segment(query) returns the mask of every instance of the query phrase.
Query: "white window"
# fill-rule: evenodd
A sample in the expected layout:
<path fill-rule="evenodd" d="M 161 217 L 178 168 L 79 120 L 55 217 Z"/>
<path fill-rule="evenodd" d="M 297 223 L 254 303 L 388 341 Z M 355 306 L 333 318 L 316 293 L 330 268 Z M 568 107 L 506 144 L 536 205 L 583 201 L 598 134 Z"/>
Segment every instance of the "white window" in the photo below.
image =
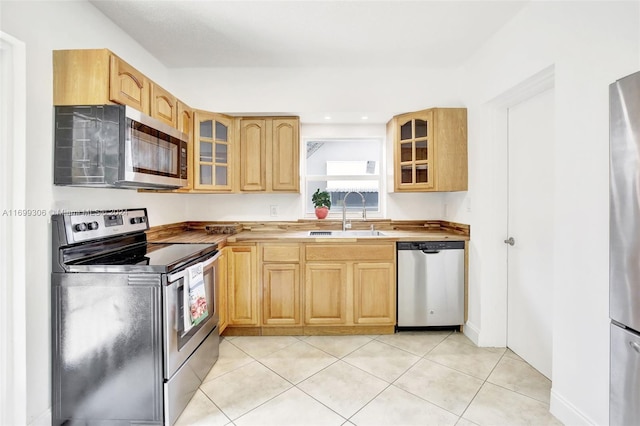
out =
<path fill-rule="evenodd" d="M 332 204 L 330 211 L 330 216 L 341 217 L 344 197 L 350 192 L 359 192 L 362 196 L 354 193 L 347 197 L 347 215 L 356 219 L 362 215 L 363 197 L 368 217 L 382 217 L 381 195 L 383 191 L 383 141 L 379 139 L 308 139 L 306 143 L 305 211 L 307 216 L 314 216 L 314 207 L 311 201 L 311 195 L 318 189 L 329 192 Z"/>

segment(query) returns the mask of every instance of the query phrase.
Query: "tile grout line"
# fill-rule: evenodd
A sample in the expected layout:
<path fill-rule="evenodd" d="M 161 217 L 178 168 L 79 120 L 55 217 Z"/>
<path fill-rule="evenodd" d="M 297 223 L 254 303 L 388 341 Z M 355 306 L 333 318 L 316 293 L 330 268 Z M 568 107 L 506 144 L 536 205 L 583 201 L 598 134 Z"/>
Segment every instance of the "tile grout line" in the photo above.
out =
<path fill-rule="evenodd" d="M 506 391 L 525 397 L 530 400 L 549 406 L 549 404 L 532 397 L 488 380 L 505 358 L 529 365 L 526 361 L 513 358 L 507 355 L 508 348 L 505 349 L 484 379 L 480 378 L 430 359 L 426 357 L 457 333 L 450 333 L 423 354 L 419 355 L 406 349 L 379 339 L 380 335 L 373 337 L 367 336 L 370 340 L 341 356 L 336 356 L 319 347 L 307 342 L 308 336 L 290 336 L 297 340 L 273 351 L 267 353 L 262 357 L 267 357 L 275 353 L 286 349 L 299 342 L 303 342 L 310 347 L 334 358 L 331 363 L 296 383 L 287 379 L 233 342 L 238 336 L 233 339 L 228 339 L 229 344 L 247 356 L 250 361 L 211 379 L 215 380 L 250 364 L 254 361 L 289 384 L 289 387 L 232 420 L 199 386 L 198 390 L 231 422 L 224 425 L 235 425 L 235 421 L 245 416 L 285 393 L 294 388 L 301 392 L 344 420 L 342 424 L 346 424 L 392 386 L 416 397 L 457 417 L 455 424 L 459 423 L 486 384 L 489 383 Z M 342 361 L 347 365 L 386 383 L 386 386 L 372 397 L 347 418 L 300 388 L 299 385 L 330 367 L 335 365 L 338 361 Z M 395 384 L 422 360 L 428 361 L 475 379 L 483 381 L 460 415 L 438 405 Z M 347 358 L 374 341 L 384 344 L 388 348 L 399 350 L 406 354 L 418 358 L 407 367 L 394 379 L 390 382 L 346 361 Z M 462 344 L 468 343 L 452 339 L 451 341 Z M 467 344 L 472 347 L 482 349 L 472 344 Z"/>
<path fill-rule="evenodd" d="M 263 363 L 258 359 L 249 354 L 246 354 L 256 362 L 263 366 L 284 380 L 291 384 L 291 387 L 248 411 L 237 418 L 235 420 L 253 411 L 279 396 L 290 390 L 295 388 L 326 408 L 340 417 L 346 422 L 348 419 L 311 395 L 306 392 L 302 389 L 298 387 L 299 384 L 320 373 L 341 360 L 341 359 L 312 345 L 298 338 L 298 342 L 302 342 L 335 358 L 333 362 L 314 373 L 297 383 L 293 383 Z M 269 354 L 272 354 L 287 347 L 284 347 Z"/>
<path fill-rule="evenodd" d="M 265 365 L 257 359 L 252 355 L 247 352 L 237 345 L 233 344 L 231 340 L 236 340 L 234 339 L 230 339 L 229 342 L 240 351 L 253 360 L 245 364 L 227 372 L 211 380 L 213 380 L 222 377 L 241 368 L 245 367 L 254 362 L 259 364 L 266 368 L 273 373 L 290 384 L 290 387 L 275 395 L 262 403 L 243 413 L 237 417 L 233 419 L 220 407 L 215 404 L 203 390 L 203 392 L 211 402 L 213 402 L 224 415 L 235 425 L 235 421 L 259 407 L 263 405 L 284 393 L 296 386 L 285 378 Z M 286 348 L 294 344 L 296 343 L 294 342 L 270 353 L 273 353 Z M 243 337 L 241 336 L 234 336 L 237 337 Z M 200 386 L 198 389 L 200 390 Z"/>
<path fill-rule="evenodd" d="M 207 393 L 200 389 L 200 386 L 198 389 L 198 392 L 200 392 L 226 417 L 224 418 L 227 418 L 229 422 L 233 423 L 233 420 L 223 411 L 221 407 L 216 404 L 209 396 Z M 180 417 L 179 415 L 178 420 Z M 183 412 L 184 414 L 184 409 Z"/>
<path fill-rule="evenodd" d="M 354 413 L 346 420 L 352 423 L 351 420 L 354 417 L 368 405 L 390 387 L 392 386 L 392 383 L 387 383 L 387 386 L 374 396 L 368 401 L 364 404 Z"/>
<path fill-rule="evenodd" d="M 506 352 L 506 347 L 505 350 L 496 363 L 489 373 L 483 381 L 483 382 L 469 402 L 464 410 L 460 416 L 460 418 L 463 418 L 464 414 L 466 413 L 468 409 L 476 398 L 487 382 L 489 378 L 498 365 L 502 360 L 505 356 Z"/>

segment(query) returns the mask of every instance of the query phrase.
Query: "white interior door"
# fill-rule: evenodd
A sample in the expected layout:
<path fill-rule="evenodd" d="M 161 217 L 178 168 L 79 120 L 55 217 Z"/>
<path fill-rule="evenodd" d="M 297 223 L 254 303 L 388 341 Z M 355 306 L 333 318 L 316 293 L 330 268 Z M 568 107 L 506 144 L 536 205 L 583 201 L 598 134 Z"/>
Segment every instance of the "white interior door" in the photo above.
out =
<path fill-rule="evenodd" d="M 553 219 L 554 173 L 553 155 L 554 135 L 554 92 L 551 88 L 508 109 L 508 238 L 513 238 L 513 245 L 508 246 L 508 302 L 507 346 L 544 375 L 551 379 L 552 365 L 553 266 Z"/>

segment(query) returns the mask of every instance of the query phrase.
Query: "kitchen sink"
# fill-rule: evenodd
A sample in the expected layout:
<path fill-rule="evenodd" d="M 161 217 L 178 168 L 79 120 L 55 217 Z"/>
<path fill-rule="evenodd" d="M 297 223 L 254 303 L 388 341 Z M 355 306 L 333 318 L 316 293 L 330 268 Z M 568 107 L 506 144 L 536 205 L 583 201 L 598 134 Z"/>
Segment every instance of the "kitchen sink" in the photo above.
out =
<path fill-rule="evenodd" d="M 358 237 L 367 237 L 384 236 L 385 234 L 379 231 L 371 230 L 347 230 L 345 231 L 309 231 L 309 236 L 320 237 L 335 238 Z"/>

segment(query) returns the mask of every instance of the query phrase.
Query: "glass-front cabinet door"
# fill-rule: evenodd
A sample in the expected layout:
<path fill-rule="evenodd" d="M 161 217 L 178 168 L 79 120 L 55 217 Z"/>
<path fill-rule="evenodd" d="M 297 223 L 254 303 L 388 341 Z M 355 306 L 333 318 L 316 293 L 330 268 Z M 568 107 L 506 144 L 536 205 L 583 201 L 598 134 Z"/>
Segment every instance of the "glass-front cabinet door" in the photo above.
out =
<path fill-rule="evenodd" d="M 414 189 L 428 189 L 434 186 L 433 172 L 433 140 L 433 128 L 432 111 L 426 112 L 406 114 L 398 117 L 395 140 L 396 144 L 396 184 L 397 188 Z"/>
<path fill-rule="evenodd" d="M 196 111 L 195 134 L 194 189 L 226 191 L 232 191 L 232 151 L 233 147 L 232 140 L 232 119 L 223 115 Z"/>

